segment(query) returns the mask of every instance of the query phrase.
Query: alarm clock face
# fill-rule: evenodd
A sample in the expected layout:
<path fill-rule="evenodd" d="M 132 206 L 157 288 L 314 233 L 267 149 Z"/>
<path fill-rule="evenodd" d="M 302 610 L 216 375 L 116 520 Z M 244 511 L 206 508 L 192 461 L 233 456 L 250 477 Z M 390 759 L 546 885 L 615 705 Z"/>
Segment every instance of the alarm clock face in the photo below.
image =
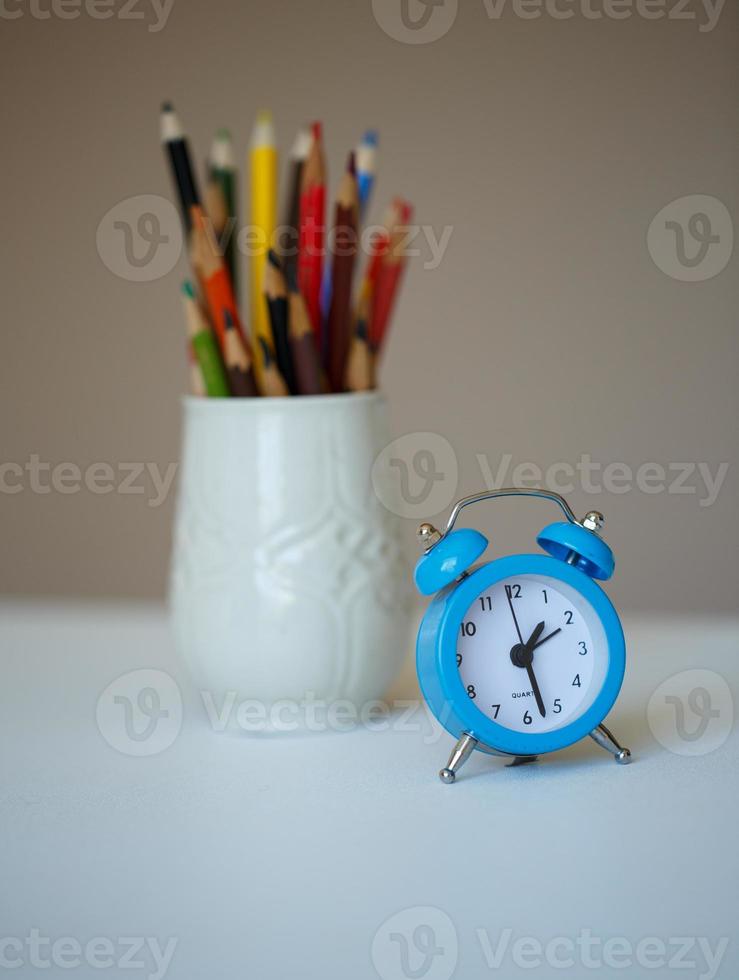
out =
<path fill-rule="evenodd" d="M 566 582 L 543 575 L 520 574 L 497 582 L 478 595 L 469 607 L 459 627 L 456 650 L 458 670 L 467 695 L 478 709 L 496 723 L 516 732 L 527 733 L 549 732 L 571 723 L 591 706 L 602 688 L 608 668 L 608 646 L 601 620 L 585 597 Z"/>

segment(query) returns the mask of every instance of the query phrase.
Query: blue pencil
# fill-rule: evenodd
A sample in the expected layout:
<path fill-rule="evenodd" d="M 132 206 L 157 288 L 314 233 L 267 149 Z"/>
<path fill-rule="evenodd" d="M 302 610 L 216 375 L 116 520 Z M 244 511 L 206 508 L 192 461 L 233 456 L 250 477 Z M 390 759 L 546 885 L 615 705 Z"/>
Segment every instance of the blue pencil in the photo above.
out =
<path fill-rule="evenodd" d="M 367 130 L 364 135 L 357 149 L 357 173 L 360 213 L 360 219 L 364 222 L 375 179 L 377 168 L 377 157 L 378 135 L 375 130 Z"/>

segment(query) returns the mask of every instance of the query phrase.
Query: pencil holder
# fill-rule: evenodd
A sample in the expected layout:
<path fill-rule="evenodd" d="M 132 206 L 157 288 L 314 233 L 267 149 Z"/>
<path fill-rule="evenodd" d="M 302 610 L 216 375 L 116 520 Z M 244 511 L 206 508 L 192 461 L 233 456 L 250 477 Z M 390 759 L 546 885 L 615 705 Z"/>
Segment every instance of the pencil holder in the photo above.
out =
<path fill-rule="evenodd" d="M 406 649 L 412 599 L 400 546 L 399 519 L 378 501 L 372 485 L 384 476 L 371 468 L 378 453 L 390 440 L 383 395 L 368 393 L 282 398 L 184 399 L 184 433 L 170 582 L 170 598 L 177 649 L 202 692 L 211 698 L 215 712 L 230 704 L 230 724 L 239 724 L 236 707 L 250 701 L 249 716 L 274 731 L 274 707 L 281 701 L 280 724 L 290 718 L 289 728 L 304 727 L 303 702 L 349 700 L 356 708 L 383 696 L 398 669 Z"/>

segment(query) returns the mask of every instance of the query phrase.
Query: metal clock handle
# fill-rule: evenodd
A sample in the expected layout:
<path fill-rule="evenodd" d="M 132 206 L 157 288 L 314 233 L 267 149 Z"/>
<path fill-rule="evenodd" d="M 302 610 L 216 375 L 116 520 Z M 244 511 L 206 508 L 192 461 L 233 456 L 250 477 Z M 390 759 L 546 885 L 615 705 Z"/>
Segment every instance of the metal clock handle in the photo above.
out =
<path fill-rule="evenodd" d="M 453 528 L 462 510 L 468 506 L 486 500 L 498 497 L 513 496 L 525 496 L 536 497 L 551 500 L 559 506 L 570 523 L 594 529 L 589 523 L 596 524 L 596 514 L 602 525 L 604 517 L 596 512 L 589 512 L 583 520 L 579 522 L 565 499 L 558 493 L 545 489 L 509 487 L 477 493 L 461 499 L 455 503 L 442 536 L 448 534 Z"/>

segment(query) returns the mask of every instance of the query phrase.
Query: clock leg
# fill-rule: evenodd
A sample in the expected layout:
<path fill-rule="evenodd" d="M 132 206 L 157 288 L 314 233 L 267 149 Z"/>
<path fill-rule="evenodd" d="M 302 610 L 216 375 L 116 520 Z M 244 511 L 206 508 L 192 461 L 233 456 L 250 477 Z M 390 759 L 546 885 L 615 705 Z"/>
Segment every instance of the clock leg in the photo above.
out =
<path fill-rule="evenodd" d="M 457 771 L 462 767 L 467 760 L 477 744 L 477 740 L 465 732 L 459 739 L 448 760 L 447 767 L 441 770 L 439 774 L 441 781 L 449 785 L 455 781 Z"/>
<path fill-rule="evenodd" d="M 590 733 L 590 737 L 601 747 L 612 754 L 615 760 L 620 764 L 625 764 L 629 763 L 631 756 L 630 749 L 621 746 L 606 726 L 601 724 Z"/>

